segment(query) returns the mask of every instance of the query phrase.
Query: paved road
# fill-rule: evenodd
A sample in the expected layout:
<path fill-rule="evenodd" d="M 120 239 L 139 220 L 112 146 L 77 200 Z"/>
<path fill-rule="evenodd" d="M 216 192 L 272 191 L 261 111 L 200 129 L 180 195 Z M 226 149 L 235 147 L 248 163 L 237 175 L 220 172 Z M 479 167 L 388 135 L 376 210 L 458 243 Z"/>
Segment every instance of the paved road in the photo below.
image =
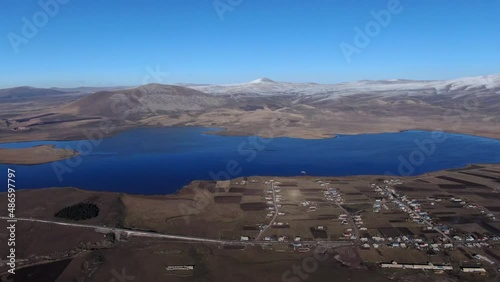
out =
<path fill-rule="evenodd" d="M 15 220 L 20 221 L 25 221 L 43 223 L 75 227 L 91 229 L 98 229 L 103 231 L 112 232 L 119 232 L 127 234 L 129 236 L 143 237 L 160 238 L 180 240 L 184 241 L 203 242 L 207 243 L 230 244 L 235 242 L 231 241 L 212 239 L 202 238 L 189 236 L 175 235 L 165 234 L 152 232 L 142 231 L 138 231 L 127 229 L 94 225 L 83 224 L 62 222 L 45 220 L 29 218 L 15 218 Z M 7 217 L 0 217 L 1 219 L 12 220 L 11 218 Z"/>
<path fill-rule="evenodd" d="M 204 238 L 189 236 L 167 234 L 144 231 L 138 231 L 127 229 L 83 224 L 63 222 L 29 218 L 12 218 L 0 216 L 0 219 L 42 223 L 90 229 L 96 229 L 109 232 L 118 232 L 127 234 L 129 236 L 144 237 L 166 239 L 170 239 L 189 242 L 208 243 L 226 245 L 247 245 L 251 246 L 256 245 L 281 244 L 283 242 L 270 241 L 244 241 L 244 242 L 232 240 L 225 240 Z M 338 241 L 326 241 L 322 242 L 314 241 L 301 242 L 303 243 L 316 244 L 326 244 L 331 247 L 346 246 L 352 245 L 352 242 Z"/>
<path fill-rule="evenodd" d="M 358 228 L 353 218 L 352 213 L 348 212 L 341 204 L 336 202 L 335 205 L 339 208 L 346 214 L 347 214 L 349 223 L 351 226 L 354 233 L 356 239 L 355 240 L 357 243 L 360 239 L 359 233 L 360 233 Z"/>
<path fill-rule="evenodd" d="M 449 242 L 453 243 L 454 241 L 451 237 L 446 234 L 441 230 L 437 228 L 435 228 L 434 224 L 425 219 L 413 209 L 413 208 L 406 204 L 405 203 L 401 198 L 395 194 L 393 194 L 387 189 L 385 189 L 387 193 L 391 193 L 401 204 L 413 214 L 417 216 L 420 219 L 426 224 L 430 227 L 431 227 L 443 236 L 449 240 Z"/>

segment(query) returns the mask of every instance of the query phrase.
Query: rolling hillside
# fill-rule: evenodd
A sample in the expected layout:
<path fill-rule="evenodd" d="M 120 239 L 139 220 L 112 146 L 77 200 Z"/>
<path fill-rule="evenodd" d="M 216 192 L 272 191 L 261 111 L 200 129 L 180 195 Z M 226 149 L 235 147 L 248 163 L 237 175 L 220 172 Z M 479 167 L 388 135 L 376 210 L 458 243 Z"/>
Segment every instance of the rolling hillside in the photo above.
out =
<path fill-rule="evenodd" d="M 97 130 L 103 120 L 111 121 L 118 130 L 147 126 L 196 126 L 219 127 L 226 129 L 219 134 L 243 135 L 284 136 L 307 138 L 321 138 L 330 137 L 340 133 L 349 134 L 380 132 L 390 132 L 415 129 L 440 130 L 500 138 L 500 130 L 496 127 L 500 121 L 500 74 L 491 76 L 467 78 L 443 81 L 419 81 L 403 80 L 363 81 L 330 85 L 278 82 L 265 78 L 237 85 L 188 85 L 183 86 L 152 84 L 131 88 L 91 93 L 71 102 L 5 117 L 4 125 L 0 127 L 0 140 L 67 139 L 82 138 L 82 129 Z M 287 124 L 279 128 L 269 128 L 275 119 Z M 14 128 L 23 128 L 22 132 L 12 134 Z M 5 108 L 16 104 L 4 103 Z"/>
<path fill-rule="evenodd" d="M 209 110 L 224 103 L 223 98 L 210 95 L 192 89 L 179 86 L 155 84 L 150 84 L 134 88 L 121 90 L 98 92 L 84 97 L 63 107 L 60 112 L 71 113 L 81 116 L 100 116 L 114 118 L 120 118 L 126 115 L 126 119 L 137 119 L 146 115 L 190 111 L 198 111 Z"/>

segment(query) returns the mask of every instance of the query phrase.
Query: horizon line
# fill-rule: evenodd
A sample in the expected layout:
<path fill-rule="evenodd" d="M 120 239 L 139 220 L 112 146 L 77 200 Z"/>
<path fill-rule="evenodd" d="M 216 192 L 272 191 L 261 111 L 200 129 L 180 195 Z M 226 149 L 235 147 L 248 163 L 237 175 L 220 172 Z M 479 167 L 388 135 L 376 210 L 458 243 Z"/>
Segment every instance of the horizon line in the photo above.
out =
<path fill-rule="evenodd" d="M 198 86 L 202 86 L 217 85 L 226 86 L 234 85 L 247 84 L 258 81 L 263 79 L 270 80 L 269 84 L 270 83 L 286 83 L 307 84 L 330 85 L 336 85 L 340 84 L 361 82 L 368 81 L 402 81 L 425 82 L 431 82 L 446 81 L 470 78 L 478 78 L 494 76 L 500 76 L 500 72 L 486 75 L 470 76 L 463 76 L 454 78 L 446 79 L 419 79 L 397 78 L 375 79 L 363 79 L 357 80 L 345 81 L 334 83 L 322 83 L 310 81 L 305 82 L 289 81 L 279 81 L 263 77 L 248 81 L 235 83 L 205 83 L 183 82 L 168 83 L 156 82 L 149 83 L 143 84 L 133 84 L 129 85 L 125 84 L 119 85 L 111 85 L 113 84 L 99 86 L 95 85 L 82 85 L 69 87 L 53 86 L 47 87 L 43 87 L 28 85 L 20 85 L 16 86 L 0 87 L 0 90 L 20 88 L 27 87 L 27 88 L 48 89 L 60 88 L 61 89 L 88 88 L 101 88 L 124 87 L 137 87 L 154 84 L 183 86 L 185 85 Z"/>

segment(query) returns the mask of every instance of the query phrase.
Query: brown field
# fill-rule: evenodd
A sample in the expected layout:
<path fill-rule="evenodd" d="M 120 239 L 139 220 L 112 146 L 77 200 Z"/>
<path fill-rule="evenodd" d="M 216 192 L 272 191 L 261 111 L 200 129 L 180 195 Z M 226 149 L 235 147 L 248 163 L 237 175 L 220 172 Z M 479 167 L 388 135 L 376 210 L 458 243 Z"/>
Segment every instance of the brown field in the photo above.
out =
<path fill-rule="evenodd" d="M 42 145 L 29 148 L 15 149 L 8 149 L 0 148 L 0 163 L 7 164 L 13 164 L 30 165 L 46 163 L 65 159 L 73 157 L 79 154 L 77 151 L 69 149 L 62 149 L 56 148 L 52 145 Z"/>
<path fill-rule="evenodd" d="M 134 281 L 158 281 L 181 282 L 185 281 L 202 282 L 209 281 L 226 282 L 243 281 L 247 282 L 260 281 L 266 282 L 287 281 L 282 278 L 285 273 L 290 272 L 285 278 L 290 279 L 297 276 L 293 274 L 293 266 L 301 266 L 304 260 L 310 258 L 311 254 L 284 253 L 256 248 L 247 248 L 243 250 L 220 249 L 212 246 L 193 245 L 171 242 L 163 242 L 156 240 L 145 240 L 131 239 L 125 244 L 119 244 L 111 248 L 84 251 L 71 261 L 62 270 L 56 282 L 72 281 L 76 278 L 85 279 L 84 281 L 111 281 L 116 278 L 115 274 L 124 274 Z M 364 281 L 368 279 L 378 282 L 390 280 L 375 272 L 368 270 L 353 270 L 339 265 L 334 258 L 335 252 L 327 256 L 325 261 L 319 263 L 313 273 L 306 273 L 309 281 L 331 281 L 333 275 L 342 281 Z M 167 265 L 195 265 L 194 271 L 166 271 Z M 48 264 L 37 267 L 42 270 L 51 266 Z"/>
<path fill-rule="evenodd" d="M 16 204 L 19 208 L 16 211 L 16 216 L 24 218 L 34 218 L 46 220 L 55 219 L 54 215 L 64 207 L 76 204 L 82 202 L 91 202 L 96 204 L 100 209 L 99 216 L 85 221 L 85 223 L 99 225 L 120 226 L 123 215 L 123 208 L 119 194 L 110 192 L 97 192 L 81 190 L 76 188 L 52 188 L 50 189 L 18 190 L 16 193 Z M 7 206 L 7 197 L 6 193 L 0 193 L 0 204 Z M 7 210 L 1 210 L 0 215 L 7 216 Z"/>
<path fill-rule="evenodd" d="M 107 281 L 113 278 L 113 269 L 139 278 L 145 281 L 185 281 L 281 281 L 283 273 L 314 255 L 310 252 L 301 253 L 294 251 L 291 243 L 297 235 L 308 246 L 313 247 L 318 241 L 339 242 L 353 242 L 343 236 L 350 224 L 344 225 L 337 219 L 345 210 L 362 216 L 364 231 L 360 231 L 360 238 L 405 236 L 437 241 L 440 235 L 436 231 L 423 229 L 423 225 L 412 221 L 390 201 L 386 201 L 378 213 L 372 209 L 373 203 L 381 198 L 373 189 L 370 183 L 378 183 L 390 177 L 366 176 L 335 178 L 303 177 L 248 177 L 219 182 L 195 181 L 174 195 L 147 196 L 85 191 L 73 188 L 23 190 L 17 191 L 18 217 L 71 222 L 53 217 L 63 207 L 81 202 L 94 202 L 100 209 L 99 216 L 78 223 L 123 227 L 131 229 L 218 239 L 239 241 L 241 236 L 247 236 L 252 240 L 259 236 L 274 239 L 285 236 L 286 242 L 243 247 L 193 243 L 183 243 L 166 240 L 130 237 L 116 241 L 92 229 L 85 229 L 39 223 L 18 222 L 17 230 L 19 247 L 17 253 L 22 267 L 35 266 L 22 272 L 60 273 L 57 282 L 79 277 L 85 281 Z M 379 248 L 362 248 L 360 243 L 338 249 L 334 247 L 329 248 L 328 260 L 320 263 L 310 275 L 308 281 L 330 281 L 332 276 L 346 280 L 365 279 L 380 281 L 403 278 L 407 281 L 485 281 L 496 277 L 496 266 L 500 264 L 500 244 L 492 242 L 489 248 L 462 247 L 438 251 L 432 254 L 411 247 L 404 249 L 380 244 Z M 497 182 L 496 172 L 500 170 L 498 165 L 481 165 L 458 170 L 442 171 L 419 176 L 399 178 L 405 183 L 393 187 L 410 198 L 417 200 L 436 222 L 450 226 L 455 234 L 500 234 L 500 221 L 490 220 L 486 215 L 490 213 L 499 218 Z M 392 261 L 407 263 L 420 263 L 451 264 L 457 270 L 447 274 L 422 276 L 422 272 L 379 269 L 378 263 Z M 261 233 L 259 226 L 269 223 L 267 197 L 271 179 L 278 182 L 280 213 L 274 222 L 282 222 L 281 226 L 272 226 Z M 341 195 L 343 202 L 340 206 L 325 199 L 322 181 L 328 181 Z M 458 270 L 462 266 L 483 266 L 489 271 L 487 275 L 478 277 L 463 274 Z M 196 266 L 194 271 L 166 271 L 165 266 L 173 264 L 192 264 Z M 465 208 L 449 200 L 455 196 L 480 208 Z M 494 266 L 473 258 L 473 254 L 481 254 L 495 261 Z M 463 189 L 449 188 L 450 181 L 462 181 Z M 1 193 L 0 204 L 7 205 L 7 196 Z M 8 237 L 7 231 L 1 231 L 0 240 Z M 5 247 L 0 253 L 3 258 L 7 255 Z M 0 211 L 0 215 L 5 216 L 7 211 Z M 309 205 L 301 205 L 309 200 Z"/>

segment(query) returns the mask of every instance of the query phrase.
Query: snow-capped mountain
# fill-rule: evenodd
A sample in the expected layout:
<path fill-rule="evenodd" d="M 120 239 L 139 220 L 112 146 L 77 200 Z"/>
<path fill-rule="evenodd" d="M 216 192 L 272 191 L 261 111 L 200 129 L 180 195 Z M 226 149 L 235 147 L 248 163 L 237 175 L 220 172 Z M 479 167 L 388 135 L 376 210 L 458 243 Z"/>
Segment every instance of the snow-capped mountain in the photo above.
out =
<path fill-rule="evenodd" d="M 260 78 L 249 82 L 238 84 L 215 85 L 195 86 L 188 86 L 188 87 L 207 93 L 219 95 L 237 94 L 258 95 L 287 95 L 302 94 L 309 95 L 321 93 L 327 93 L 333 90 L 335 85 L 311 83 L 301 83 L 279 82 L 274 81 L 268 78 Z"/>
<path fill-rule="evenodd" d="M 375 93 L 384 94 L 384 96 L 405 94 L 408 95 L 428 93 L 429 94 L 463 93 L 463 91 L 488 90 L 498 93 L 500 90 L 500 74 L 486 76 L 461 78 L 450 80 L 423 81 L 413 80 L 394 79 L 388 80 L 367 80 L 352 82 L 333 84 L 301 83 L 277 82 L 267 78 L 262 78 L 245 83 L 238 84 L 216 85 L 188 86 L 189 87 L 207 93 L 219 95 L 244 94 L 251 95 L 306 95 L 327 94 L 333 96 L 342 95 Z"/>
<path fill-rule="evenodd" d="M 271 83 L 276 83 L 276 82 L 268 78 L 260 78 L 255 80 L 254 80 L 250 82 L 250 84 L 254 84 Z"/>

